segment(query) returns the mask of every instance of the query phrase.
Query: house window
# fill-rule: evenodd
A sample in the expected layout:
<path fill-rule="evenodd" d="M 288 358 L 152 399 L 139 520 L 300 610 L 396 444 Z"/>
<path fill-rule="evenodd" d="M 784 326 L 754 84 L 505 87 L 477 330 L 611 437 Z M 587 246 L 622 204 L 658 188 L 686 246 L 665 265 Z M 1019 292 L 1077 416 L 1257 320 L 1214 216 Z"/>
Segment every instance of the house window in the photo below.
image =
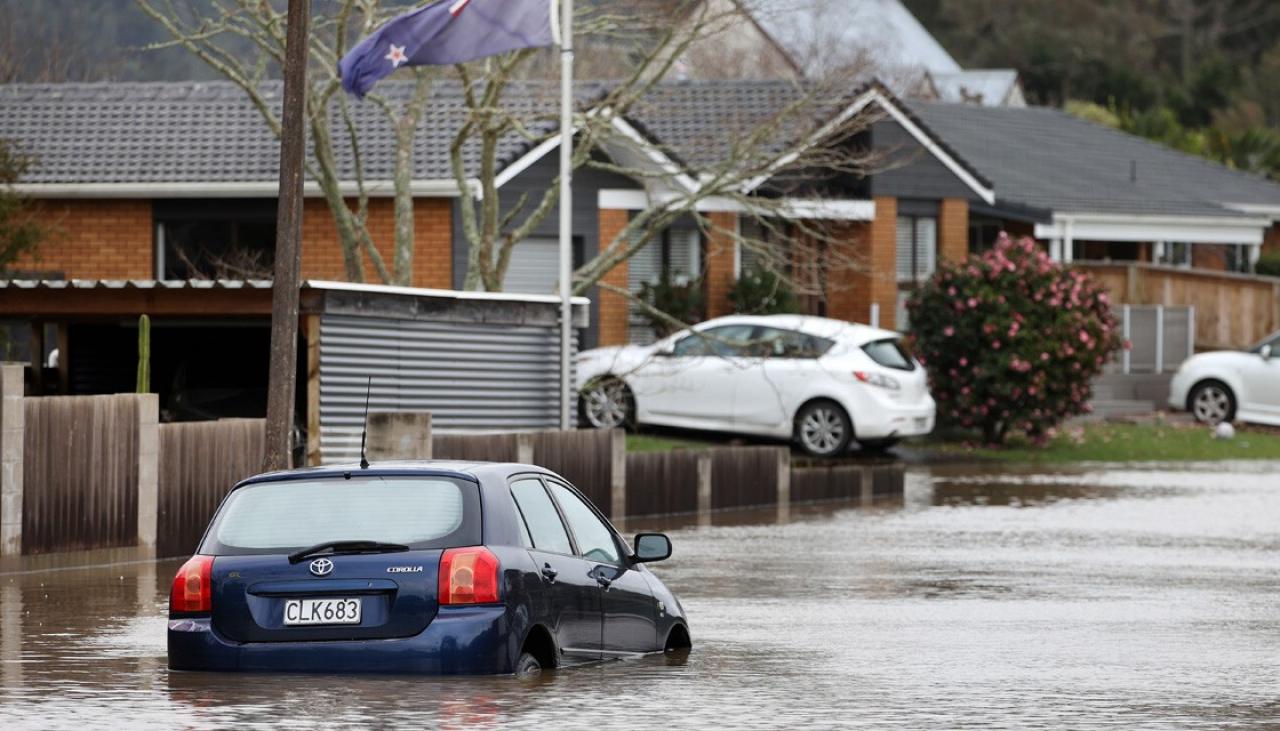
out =
<path fill-rule="evenodd" d="M 973 253 L 981 253 L 992 249 L 999 235 L 1006 228 L 1000 220 L 971 217 L 969 228 L 969 251 Z"/>
<path fill-rule="evenodd" d="M 1182 267 L 1188 267 L 1192 266 L 1191 244 L 1184 242 L 1157 242 L 1157 249 L 1159 254 L 1157 262 L 1164 265 Z"/>
<path fill-rule="evenodd" d="M 154 208 L 156 277 L 162 279 L 271 279 L 273 272 L 276 226 L 276 208 L 274 200 L 247 199 L 243 200 L 221 200 L 157 201 Z"/>
<path fill-rule="evenodd" d="M 936 267 L 937 259 L 937 221 L 935 217 L 911 216 L 899 216 L 897 220 L 897 279 L 899 283 L 919 284 L 932 275 Z"/>
<path fill-rule="evenodd" d="M 1232 244 L 1226 246 L 1225 256 L 1226 270 L 1230 272 L 1248 273 L 1251 271 L 1250 252 L 1250 246 L 1241 244 Z"/>
<path fill-rule="evenodd" d="M 512 247 L 503 283 L 503 292 L 545 295 L 557 292 L 559 288 L 559 239 L 554 237 L 531 237 L 522 240 Z M 572 267 L 575 269 L 583 264 L 583 238 L 575 235 L 572 239 Z"/>
<path fill-rule="evenodd" d="M 636 252 L 628 262 L 628 286 L 631 293 L 639 293 L 644 284 L 657 284 L 665 275 L 672 284 L 688 284 L 698 279 L 701 272 L 701 231 L 695 227 L 671 227 Z M 631 342 L 646 344 L 654 341 L 655 335 L 640 307 L 633 304 L 630 310 L 629 329 Z"/>

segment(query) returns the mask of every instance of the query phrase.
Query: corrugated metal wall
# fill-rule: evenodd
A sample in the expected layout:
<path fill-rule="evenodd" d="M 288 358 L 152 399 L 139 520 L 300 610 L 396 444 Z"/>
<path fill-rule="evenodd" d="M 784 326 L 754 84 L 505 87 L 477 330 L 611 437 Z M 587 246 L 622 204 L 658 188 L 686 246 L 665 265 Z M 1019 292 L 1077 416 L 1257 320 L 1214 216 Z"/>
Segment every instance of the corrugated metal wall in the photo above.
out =
<path fill-rule="evenodd" d="M 320 435 L 322 463 L 357 460 L 368 378 L 372 377 L 370 411 L 430 411 L 435 431 L 463 431 L 551 429 L 559 426 L 558 328 L 546 325 L 431 321 L 326 313 L 320 320 Z"/>

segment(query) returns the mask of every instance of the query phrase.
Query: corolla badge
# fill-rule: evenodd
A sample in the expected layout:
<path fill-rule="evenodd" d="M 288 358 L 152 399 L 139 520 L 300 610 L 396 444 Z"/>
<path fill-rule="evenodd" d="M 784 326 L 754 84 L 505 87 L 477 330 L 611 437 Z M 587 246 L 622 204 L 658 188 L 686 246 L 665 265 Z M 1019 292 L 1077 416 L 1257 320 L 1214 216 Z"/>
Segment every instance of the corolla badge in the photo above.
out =
<path fill-rule="evenodd" d="M 423 566 L 419 565 L 414 566 L 395 566 L 387 568 L 387 573 L 421 573 L 423 570 Z"/>
<path fill-rule="evenodd" d="M 311 562 L 310 567 L 310 572 L 314 575 L 320 577 L 330 574 L 334 568 L 334 564 L 330 559 L 324 558 L 319 558 Z"/>

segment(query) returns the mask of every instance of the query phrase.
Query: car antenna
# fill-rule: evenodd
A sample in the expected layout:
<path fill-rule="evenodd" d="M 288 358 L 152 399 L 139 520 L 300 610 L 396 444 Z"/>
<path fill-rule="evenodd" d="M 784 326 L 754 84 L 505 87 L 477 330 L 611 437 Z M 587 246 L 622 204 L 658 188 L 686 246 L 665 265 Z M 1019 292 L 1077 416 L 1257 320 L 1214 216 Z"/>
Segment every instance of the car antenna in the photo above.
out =
<path fill-rule="evenodd" d="M 359 465 L 361 469 L 368 469 L 370 465 L 366 457 L 366 452 L 365 447 L 366 443 L 368 414 L 372 377 L 370 376 L 367 384 L 366 401 L 362 426 L 361 443 L 361 455 Z"/>

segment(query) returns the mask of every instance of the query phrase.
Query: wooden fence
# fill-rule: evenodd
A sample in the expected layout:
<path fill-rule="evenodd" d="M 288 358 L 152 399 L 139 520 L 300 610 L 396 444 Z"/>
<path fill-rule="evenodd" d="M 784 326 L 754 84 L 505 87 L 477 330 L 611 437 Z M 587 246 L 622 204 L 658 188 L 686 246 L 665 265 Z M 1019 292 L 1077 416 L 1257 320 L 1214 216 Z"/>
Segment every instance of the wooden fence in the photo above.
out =
<path fill-rule="evenodd" d="M 1172 267 L 1140 263 L 1110 264 L 1088 262 L 1075 264 L 1077 268 L 1090 273 L 1102 281 L 1109 290 L 1113 305 L 1141 305 L 1192 306 L 1195 312 L 1195 344 L 1202 349 L 1239 348 L 1253 344 L 1280 328 L 1280 278 Z"/>
<path fill-rule="evenodd" d="M 784 447 L 727 447 L 711 450 L 712 459 L 711 470 L 712 487 L 711 508 L 716 510 L 770 505 L 779 503 L 779 483 L 790 468 L 790 450 Z"/>
<path fill-rule="evenodd" d="M 138 538 L 139 403 L 132 395 L 25 398 L 23 461 L 22 553 L 31 554 L 82 549 L 134 546 Z"/>
<path fill-rule="evenodd" d="M 709 453 L 705 451 L 685 450 L 628 454 L 626 460 L 626 516 L 637 516 L 693 513 L 699 510 L 699 461 L 709 461 Z"/>
<path fill-rule="evenodd" d="M 625 444 L 622 431 L 586 430 L 551 431 L 497 434 L 437 434 L 433 436 L 432 457 L 439 459 L 498 461 L 530 463 L 545 467 L 559 474 L 580 490 L 611 518 L 625 507 L 614 502 L 615 484 L 621 484 Z"/>
<path fill-rule="evenodd" d="M 791 473 L 791 503 L 839 500 L 857 497 L 868 499 L 890 495 L 901 495 L 904 488 L 904 471 L 901 465 L 893 462 L 875 463 L 813 463 L 793 466 Z"/>
<path fill-rule="evenodd" d="M 192 553 L 222 499 L 237 482 L 260 471 L 264 455 L 264 419 L 229 419 L 217 421 L 161 424 L 159 431 L 159 504 L 157 550 L 158 556 L 178 556 Z"/>

